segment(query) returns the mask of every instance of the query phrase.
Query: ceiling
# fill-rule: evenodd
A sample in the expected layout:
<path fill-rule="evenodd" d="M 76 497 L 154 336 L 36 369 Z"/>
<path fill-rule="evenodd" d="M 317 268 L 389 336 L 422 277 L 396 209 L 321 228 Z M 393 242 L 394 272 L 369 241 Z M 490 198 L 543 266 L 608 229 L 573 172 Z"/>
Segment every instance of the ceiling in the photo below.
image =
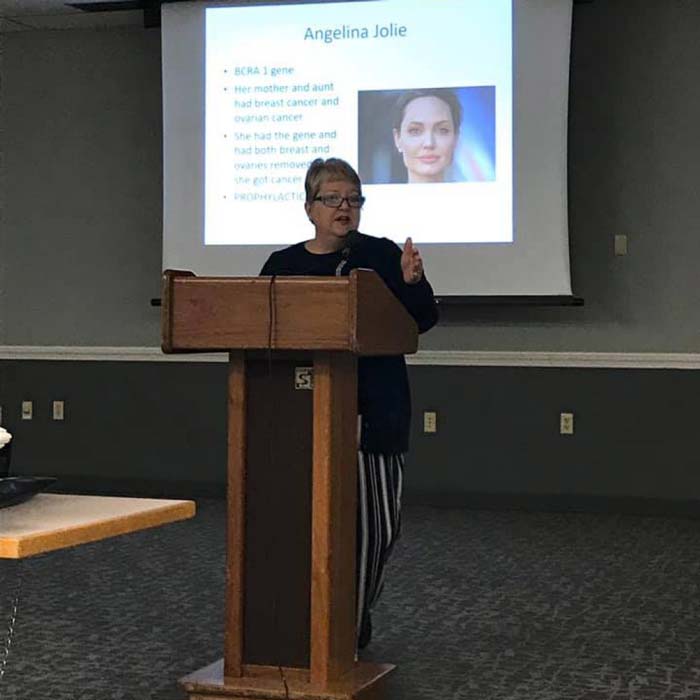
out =
<path fill-rule="evenodd" d="M 104 28 L 123 26 L 143 26 L 143 11 L 93 12 L 84 12 L 66 6 L 64 0 L 0 0 L 0 32 L 9 32 L 47 29 Z M 87 3 L 92 0 L 80 0 Z"/>

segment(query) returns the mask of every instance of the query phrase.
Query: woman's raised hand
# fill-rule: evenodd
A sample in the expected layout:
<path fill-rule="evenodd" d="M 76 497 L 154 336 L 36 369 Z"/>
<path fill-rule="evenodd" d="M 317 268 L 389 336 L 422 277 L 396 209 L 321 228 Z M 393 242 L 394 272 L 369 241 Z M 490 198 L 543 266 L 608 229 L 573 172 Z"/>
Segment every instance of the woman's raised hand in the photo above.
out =
<path fill-rule="evenodd" d="M 405 242 L 401 259 L 401 266 L 403 274 L 404 283 L 411 285 L 420 282 L 423 276 L 423 264 L 418 249 L 414 246 L 410 236 Z"/>

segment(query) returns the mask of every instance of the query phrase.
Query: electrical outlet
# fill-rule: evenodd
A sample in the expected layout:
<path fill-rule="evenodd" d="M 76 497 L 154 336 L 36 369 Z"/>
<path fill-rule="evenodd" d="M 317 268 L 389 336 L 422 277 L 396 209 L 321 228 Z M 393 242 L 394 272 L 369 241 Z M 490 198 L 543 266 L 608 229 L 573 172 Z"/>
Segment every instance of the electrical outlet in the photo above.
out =
<path fill-rule="evenodd" d="M 424 417 L 424 433 L 437 433 L 437 413 L 433 411 L 425 411 L 423 415 Z"/>
<path fill-rule="evenodd" d="M 22 401 L 21 408 L 21 420 L 32 420 L 33 416 L 33 402 L 28 400 L 24 400 L 26 401 Z"/>
<path fill-rule="evenodd" d="M 616 256 L 622 256 L 627 255 L 628 249 L 628 244 L 627 235 L 621 234 L 614 236 L 614 252 Z"/>
<path fill-rule="evenodd" d="M 60 421 L 64 420 L 64 401 L 60 400 L 54 400 L 52 403 L 52 414 L 53 420 L 57 420 Z"/>
<path fill-rule="evenodd" d="M 560 415 L 560 434 L 565 435 L 570 435 L 574 434 L 574 414 L 562 412 Z"/>

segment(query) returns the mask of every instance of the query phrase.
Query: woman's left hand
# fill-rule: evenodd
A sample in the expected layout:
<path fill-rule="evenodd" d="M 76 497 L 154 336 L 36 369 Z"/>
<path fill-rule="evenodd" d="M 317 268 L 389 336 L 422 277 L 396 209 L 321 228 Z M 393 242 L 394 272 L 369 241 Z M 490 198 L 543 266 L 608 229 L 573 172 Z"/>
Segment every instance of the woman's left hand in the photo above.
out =
<path fill-rule="evenodd" d="M 401 265 L 404 282 L 410 285 L 417 284 L 423 277 L 423 264 L 418 249 L 414 246 L 410 236 L 405 242 L 401 259 Z"/>

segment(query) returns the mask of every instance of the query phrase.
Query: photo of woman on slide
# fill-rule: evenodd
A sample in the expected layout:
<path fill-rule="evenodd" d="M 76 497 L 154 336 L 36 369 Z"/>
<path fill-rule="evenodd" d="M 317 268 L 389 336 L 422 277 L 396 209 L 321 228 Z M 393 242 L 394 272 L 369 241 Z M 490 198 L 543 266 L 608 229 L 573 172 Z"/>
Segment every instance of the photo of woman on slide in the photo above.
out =
<path fill-rule="evenodd" d="M 443 87 L 402 90 L 363 91 L 358 94 L 358 161 L 360 177 L 367 184 L 403 184 L 465 182 L 481 182 L 495 180 L 495 86 L 471 86 L 450 88 Z"/>
<path fill-rule="evenodd" d="M 397 101 L 394 112 L 393 125 L 394 142 L 406 168 L 408 183 L 449 181 L 449 170 L 452 165 L 459 136 L 462 114 L 461 106 L 454 93 L 448 89 L 409 90 L 401 95 Z"/>

